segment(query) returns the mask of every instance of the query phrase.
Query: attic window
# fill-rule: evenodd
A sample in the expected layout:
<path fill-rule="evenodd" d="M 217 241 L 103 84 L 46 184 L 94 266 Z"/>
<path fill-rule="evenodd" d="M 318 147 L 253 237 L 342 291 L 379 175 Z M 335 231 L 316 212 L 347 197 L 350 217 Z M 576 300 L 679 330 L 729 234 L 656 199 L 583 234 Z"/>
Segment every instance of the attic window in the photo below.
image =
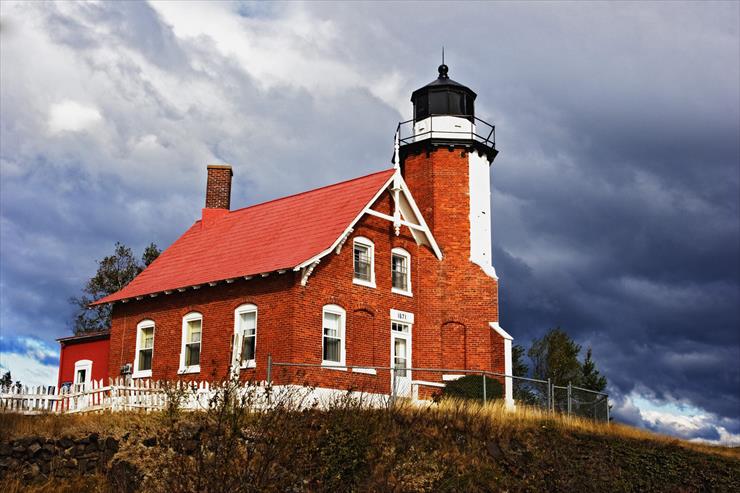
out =
<path fill-rule="evenodd" d="M 374 245 L 372 241 L 363 237 L 355 237 L 353 244 L 353 262 L 354 268 L 353 279 L 353 283 L 374 288 L 376 288 L 374 270 Z"/>

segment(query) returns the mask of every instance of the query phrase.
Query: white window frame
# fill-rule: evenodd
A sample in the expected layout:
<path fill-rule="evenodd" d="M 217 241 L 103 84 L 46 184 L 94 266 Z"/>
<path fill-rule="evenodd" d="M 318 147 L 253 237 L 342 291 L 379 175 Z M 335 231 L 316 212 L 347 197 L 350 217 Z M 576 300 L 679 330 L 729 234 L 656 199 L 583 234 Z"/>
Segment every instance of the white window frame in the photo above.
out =
<path fill-rule="evenodd" d="M 358 236 L 353 239 L 352 260 L 352 274 L 353 284 L 359 285 L 372 288 L 376 288 L 374 254 L 374 244 L 369 238 Z M 355 278 L 355 266 L 354 264 L 355 260 L 354 249 L 357 244 L 364 246 L 368 248 L 370 264 L 370 281 Z"/>
<path fill-rule="evenodd" d="M 151 367 L 149 370 L 139 370 L 139 357 L 143 342 L 142 337 L 143 329 L 152 328 L 153 330 L 153 339 L 156 332 L 154 320 L 147 319 L 138 323 L 136 329 L 136 346 L 132 378 L 150 378 L 152 375 Z M 153 351 L 154 347 L 153 342 L 152 347 L 152 367 L 153 365 Z"/>
<path fill-rule="evenodd" d="M 256 346 L 258 327 L 258 309 L 256 305 L 252 304 L 243 304 L 236 308 L 234 320 L 234 352 L 232 355 L 232 361 L 237 363 L 240 369 L 252 368 L 256 368 L 256 354 L 257 344 Z M 254 353 L 255 359 L 251 359 L 244 362 L 241 360 L 242 346 L 242 342 L 243 338 L 240 332 L 240 326 L 241 314 L 254 313 L 255 317 L 255 338 Z"/>
<path fill-rule="evenodd" d="M 202 357 L 203 327 L 203 315 L 198 312 L 192 312 L 185 315 L 182 320 L 182 330 L 180 360 L 180 367 L 178 373 L 183 374 L 196 373 L 200 373 L 200 361 Z M 187 331 L 188 327 L 188 322 L 194 321 L 199 319 L 201 322 L 201 336 L 200 343 L 199 364 L 197 365 L 186 366 L 185 363 Z"/>
<path fill-rule="evenodd" d="M 81 388 L 87 388 L 92 380 L 92 371 L 93 361 L 86 359 L 76 361 L 74 367 L 73 387 L 76 391 Z M 78 382 L 78 370 L 85 370 L 85 382 Z M 82 385 L 82 387 L 78 386 Z"/>
<path fill-rule="evenodd" d="M 346 311 L 340 306 L 332 304 L 328 304 L 323 307 L 322 311 L 321 334 L 321 346 L 322 366 L 341 366 L 344 368 L 330 368 L 333 369 L 342 370 L 346 371 L 348 369 L 345 367 L 346 361 Z M 339 337 L 340 341 L 340 361 L 324 360 L 324 342 L 325 338 L 324 331 L 324 322 L 326 313 L 337 315 L 339 315 L 340 319 Z"/>
<path fill-rule="evenodd" d="M 412 297 L 411 268 L 411 254 L 403 248 L 396 247 L 391 250 L 391 279 L 392 293 L 399 294 Z M 397 288 L 393 286 L 393 255 L 404 257 L 406 261 L 407 276 L 406 289 Z"/>

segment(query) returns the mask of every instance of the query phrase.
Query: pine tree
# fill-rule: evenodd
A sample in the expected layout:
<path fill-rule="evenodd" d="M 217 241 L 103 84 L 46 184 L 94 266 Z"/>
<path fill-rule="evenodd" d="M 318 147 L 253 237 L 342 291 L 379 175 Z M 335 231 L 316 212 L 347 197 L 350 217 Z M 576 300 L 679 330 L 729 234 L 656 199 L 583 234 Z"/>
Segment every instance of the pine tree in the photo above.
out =
<path fill-rule="evenodd" d="M 9 390 L 13 383 L 11 373 L 10 371 L 6 371 L 0 379 L 0 390 L 6 392 Z"/>
<path fill-rule="evenodd" d="M 525 362 L 523 358 L 525 354 L 525 348 L 520 345 L 512 345 L 512 371 L 514 376 L 518 376 L 527 377 L 528 375 L 529 369 Z"/>
<path fill-rule="evenodd" d="M 549 331 L 540 339 L 535 339 L 527 354 L 533 363 L 533 374 L 534 378 L 545 380 L 549 378 L 555 385 L 566 385 L 570 382 L 575 385 L 580 385 L 582 378 L 582 369 L 578 357 L 581 347 L 564 331 L 558 327 Z"/>
<path fill-rule="evenodd" d="M 524 380 L 513 379 L 513 398 L 518 402 L 528 404 L 537 404 L 537 399 L 535 389 L 533 389 L 530 383 Z M 525 348 L 520 345 L 512 345 L 512 374 L 516 376 L 528 377 L 529 369 L 524 360 L 525 352 Z"/>
<path fill-rule="evenodd" d="M 581 384 L 584 388 L 601 392 L 607 387 L 607 380 L 605 376 L 601 375 L 592 359 L 592 348 L 588 346 L 585 359 L 582 366 L 582 379 Z"/>
<path fill-rule="evenodd" d="M 81 296 L 70 298 L 70 302 L 77 307 L 73 322 L 73 329 L 75 333 L 109 329 L 111 321 L 111 305 L 100 305 L 88 307 L 93 301 L 117 292 L 125 286 L 158 257 L 160 251 L 153 242 L 146 247 L 140 262 L 135 258 L 131 249 L 117 241 L 113 255 L 107 256 L 98 262 L 98 269 L 95 275 L 86 283 Z"/>

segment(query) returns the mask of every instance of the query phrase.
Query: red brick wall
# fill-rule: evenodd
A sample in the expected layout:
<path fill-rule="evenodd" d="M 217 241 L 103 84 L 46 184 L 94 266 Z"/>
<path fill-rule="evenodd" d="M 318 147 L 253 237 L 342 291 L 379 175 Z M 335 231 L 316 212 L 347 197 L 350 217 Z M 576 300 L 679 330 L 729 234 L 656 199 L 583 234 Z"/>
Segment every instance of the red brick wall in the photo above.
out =
<path fill-rule="evenodd" d="M 426 154 L 407 157 L 404 167 L 407 182 L 433 230 L 445 258 L 440 262 L 428 247 L 417 245 L 406 227 L 397 238 L 390 222 L 371 216 L 362 217 L 338 255 L 333 252 L 321 260 L 304 287 L 300 283 L 301 274 L 293 272 L 226 284 L 114 305 L 110 360 L 111 375 L 117 375 L 120 365 L 134 360 L 136 324 L 147 317 L 156 322 L 152 378 L 176 378 L 181 342 L 182 316 L 192 311 L 203 313 L 201 373 L 186 378 L 211 380 L 226 377 L 230 360 L 235 308 L 244 302 L 258 305 L 257 369 L 242 371 L 242 378 L 265 378 L 267 353 L 272 354 L 274 362 L 287 361 L 320 364 L 322 360 L 322 306 L 334 303 L 346 309 L 346 352 L 348 365 L 388 366 L 390 362 L 390 308 L 415 313 L 415 322 L 412 328 L 412 366 L 417 367 L 486 369 L 503 372 L 503 340 L 487 324 L 498 319 L 497 283 L 469 261 L 470 251 L 467 156 L 458 149 L 451 153 L 445 148 Z M 279 368 L 272 368 L 275 383 L 302 382 L 323 386 L 355 387 L 370 391 L 388 391 L 391 386 L 389 372 L 378 372 L 377 376 L 355 374 L 338 370 Z M 353 284 L 353 239 L 358 236 L 368 237 L 375 243 L 375 289 Z M 411 254 L 412 297 L 391 293 L 391 250 L 400 246 Z M 373 207 L 378 211 L 392 213 L 392 199 L 385 193 Z M 441 374 L 417 371 L 413 379 L 441 381 Z"/>
<path fill-rule="evenodd" d="M 231 358 L 232 337 L 234 332 L 234 310 L 244 303 L 252 303 L 258 306 L 258 326 L 256 346 L 256 369 L 242 370 L 243 377 L 264 379 L 268 350 L 275 359 L 288 359 L 290 352 L 289 324 L 292 309 L 290 289 L 294 282 L 295 273 L 289 271 L 281 275 L 273 274 L 266 278 L 257 278 L 247 281 L 240 279 L 231 284 L 222 283 L 212 287 L 204 286 L 197 290 L 190 290 L 122 304 L 118 303 L 114 305 L 111 331 L 110 376 L 118 376 L 122 364 L 134 362 L 137 324 L 146 318 L 155 321 L 155 332 L 152 371 L 153 379 L 176 379 L 178 375 L 182 337 L 182 317 L 191 312 L 200 312 L 203 316 L 200 374 L 184 375 L 184 379 L 219 380 L 227 377 Z"/>
<path fill-rule="evenodd" d="M 443 262 L 425 262 L 420 293 L 421 325 L 435 328 L 438 341 L 429 340 L 429 350 L 424 353 L 430 364 L 444 365 L 447 361 L 464 364 L 467 369 L 487 369 L 504 372 L 503 339 L 489 327 L 488 321 L 498 321 L 498 283 L 470 261 L 469 165 L 467 150 L 458 148 L 437 147 L 407 156 L 402 164 L 404 178 L 432 230 L 444 256 Z M 460 347 L 450 348 L 454 343 L 465 346 L 464 361 L 460 360 Z M 443 352 L 440 346 L 443 339 L 447 348 Z M 437 361 L 431 361 L 437 354 Z"/>

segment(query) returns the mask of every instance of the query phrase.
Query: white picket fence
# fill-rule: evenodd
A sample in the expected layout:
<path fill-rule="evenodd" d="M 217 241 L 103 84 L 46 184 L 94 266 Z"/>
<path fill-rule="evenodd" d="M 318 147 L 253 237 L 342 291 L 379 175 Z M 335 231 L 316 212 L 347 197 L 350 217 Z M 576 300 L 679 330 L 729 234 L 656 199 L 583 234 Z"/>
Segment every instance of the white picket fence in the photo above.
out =
<path fill-rule="evenodd" d="M 208 408 L 214 396 L 227 385 L 245 399 L 252 408 L 266 409 L 277 404 L 289 402 L 294 409 L 314 407 L 329 407 L 338 400 L 349 396 L 368 406 L 379 407 L 388 405 L 389 395 L 292 385 L 268 386 L 266 382 L 250 382 L 238 384 L 199 382 L 165 382 L 140 379 L 129 381 L 119 378 L 105 385 L 103 380 L 63 388 L 60 393 L 55 386 L 15 387 L 0 392 L 0 412 L 11 412 L 24 414 L 63 413 L 78 413 L 107 411 L 157 411 L 166 409 L 170 399 L 178 399 L 177 407 L 186 410 L 204 410 Z"/>
<path fill-rule="evenodd" d="M 108 410 L 115 411 L 137 410 L 152 411 L 165 409 L 169 399 L 178 398 L 178 407 L 185 409 L 206 409 L 221 384 L 211 384 L 207 382 L 181 382 L 171 383 L 147 380 L 126 381 L 122 379 L 115 379 L 105 385 L 103 379 L 58 390 L 55 386 L 22 387 L 14 386 L 0 393 L 0 412 L 12 412 L 26 414 L 55 413 L 76 413 Z M 257 389 L 264 394 L 265 383 L 261 384 L 249 384 L 252 394 Z M 241 388 L 246 391 L 246 385 Z"/>

